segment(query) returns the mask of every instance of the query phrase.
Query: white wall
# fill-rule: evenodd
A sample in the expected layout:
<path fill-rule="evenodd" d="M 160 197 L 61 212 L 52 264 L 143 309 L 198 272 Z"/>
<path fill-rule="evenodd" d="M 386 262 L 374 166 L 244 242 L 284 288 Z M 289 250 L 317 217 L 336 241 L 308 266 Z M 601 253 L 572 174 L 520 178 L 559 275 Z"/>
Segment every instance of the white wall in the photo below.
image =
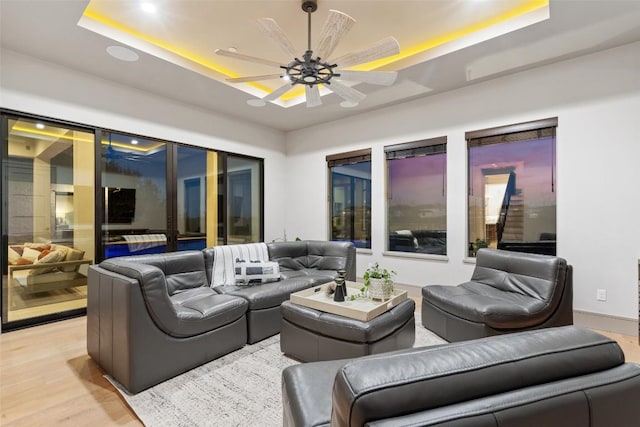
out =
<path fill-rule="evenodd" d="M 397 282 L 421 287 L 426 284 L 457 284 L 469 278 L 474 264 L 464 262 L 466 251 L 466 145 L 464 133 L 468 131 L 557 116 L 559 121 L 557 140 L 557 219 L 558 253 L 574 266 L 574 309 L 628 318 L 637 318 L 638 260 L 640 256 L 640 191 L 640 140 L 640 42 L 500 78 L 388 108 L 293 132 L 287 133 L 287 166 L 290 176 L 302 176 L 306 178 L 287 182 L 292 202 L 286 212 L 288 233 L 306 238 L 324 239 L 328 237 L 326 155 L 372 147 L 373 202 L 372 211 L 372 254 L 358 254 L 357 267 L 360 277 L 370 261 L 378 261 L 398 271 Z M 447 191 L 448 227 L 448 260 L 442 261 L 385 256 L 385 219 L 383 146 L 438 136 L 448 137 Z M 596 302 L 596 288 L 607 289 L 607 302 Z"/>
<path fill-rule="evenodd" d="M 269 241 L 281 236 L 285 225 L 284 220 L 285 194 L 281 190 L 285 184 L 285 174 L 284 133 L 264 126 L 250 124 L 233 118 L 220 116 L 138 90 L 7 50 L 2 50 L 0 54 L 2 59 L 0 77 L 0 107 L 83 124 L 225 151 L 263 158 L 265 170 L 265 240 Z"/>
<path fill-rule="evenodd" d="M 466 247 L 466 154 L 465 131 L 557 116 L 559 120 L 557 152 L 558 172 L 558 253 L 574 265 L 575 309 L 637 319 L 637 261 L 640 256 L 640 227 L 638 223 L 640 170 L 637 164 L 640 157 L 640 42 L 627 46 L 547 66 L 403 104 L 286 134 L 269 128 L 217 115 L 6 50 L 1 51 L 0 107 L 137 134 L 265 158 L 265 241 L 280 237 L 285 227 L 289 238 L 326 239 L 329 234 L 325 155 L 372 147 L 373 204 L 372 209 L 373 253 L 358 255 L 358 275 L 375 259 L 398 272 L 397 282 L 420 286 L 433 283 L 456 284 L 469 278 L 473 265 L 464 262 Z M 438 136 L 448 137 L 447 192 L 449 259 L 442 261 L 382 256 L 385 243 L 385 219 L 383 146 Z M 607 302 L 595 301 L 596 288 L 607 289 Z"/>

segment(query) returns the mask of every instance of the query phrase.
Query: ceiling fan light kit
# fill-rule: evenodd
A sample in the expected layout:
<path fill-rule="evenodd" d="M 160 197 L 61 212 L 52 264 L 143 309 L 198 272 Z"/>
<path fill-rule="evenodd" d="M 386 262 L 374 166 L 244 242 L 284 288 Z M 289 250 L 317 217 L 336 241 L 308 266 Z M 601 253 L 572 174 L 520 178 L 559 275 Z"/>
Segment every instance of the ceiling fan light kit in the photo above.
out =
<path fill-rule="evenodd" d="M 283 73 L 225 79 L 229 82 L 234 83 L 254 82 L 281 78 L 288 82 L 264 97 L 246 101 L 251 106 L 264 106 L 268 102 L 274 101 L 296 85 L 305 85 L 306 107 L 314 107 L 322 104 L 320 91 L 317 85 L 322 85 L 345 100 L 340 105 L 347 108 L 357 106 L 367 95 L 340 82 L 341 81 L 362 82 L 387 86 L 393 84 L 398 76 L 396 71 L 358 71 L 337 69 L 349 67 L 398 54 L 400 50 L 397 40 L 391 36 L 379 41 L 359 51 L 350 53 L 331 61 L 324 59 L 330 57 L 342 37 L 348 32 L 355 22 L 350 16 L 335 10 L 330 11 L 321 33 L 315 53 L 311 48 L 311 14 L 318 9 L 317 0 L 302 0 L 302 10 L 308 15 L 308 27 L 307 48 L 300 60 L 296 53 L 296 49 L 284 32 L 272 18 L 262 18 L 258 20 L 259 28 L 287 54 L 295 58 L 287 64 L 283 65 L 275 61 L 241 54 L 227 50 L 216 49 L 216 54 L 263 65 L 278 67 L 283 70 Z"/>

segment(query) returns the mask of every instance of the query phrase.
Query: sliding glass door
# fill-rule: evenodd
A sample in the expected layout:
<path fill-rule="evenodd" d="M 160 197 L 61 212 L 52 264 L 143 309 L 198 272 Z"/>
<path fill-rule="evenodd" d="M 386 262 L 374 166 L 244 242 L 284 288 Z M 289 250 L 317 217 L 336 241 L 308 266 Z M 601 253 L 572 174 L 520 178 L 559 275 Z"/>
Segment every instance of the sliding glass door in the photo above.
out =
<path fill-rule="evenodd" d="M 250 158 L 228 155 L 226 163 L 227 191 L 227 239 L 226 244 L 256 242 L 262 241 L 262 209 L 263 203 L 262 196 L 263 192 L 262 185 L 262 161 Z"/>
<path fill-rule="evenodd" d="M 219 219 L 218 172 L 220 156 L 217 152 L 200 148 L 177 145 L 177 152 L 176 191 L 177 215 L 177 250 L 185 250 L 202 249 L 220 244 L 218 240 Z"/>
<path fill-rule="evenodd" d="M 0 248 L 0 265 L 2 269 L 1 317 L 2 331 L 82 314 L 86 310 L 87 270 L 89 265 L 111 257 L 193 250 L 230 243 L 263 241 L 263 160 L 172 142 L 67 123 L 2 109 L 0 113 L 0 159 L 2 163 L 0 206 L 2 237 Z"/>
<path fill-rule="evenodd" d="M 166 252 L 168 243 L 167 202 L 167 142 L 147 139 L 109 132 L 104 134 L 101 143 L 102 155 L 101 159 L 102 173 L 101 179 L 102 187 L 102 233 L 104 258 Z"/>
<path fill-rule="evenodd" d="M 37 319 L 41 321 L 56 317 L 62 313 L 86 308 L 86 276 L 88 264 L 93 263 L 95 246 L 94 229 L 94 132 L 33 119 L 5 117 L 2 147 L 3 153 L 2 182 L 3 204 L 7 208 L 2 213 L 3 244 L 2 251 L 2 323 L 27 324 Z"/>

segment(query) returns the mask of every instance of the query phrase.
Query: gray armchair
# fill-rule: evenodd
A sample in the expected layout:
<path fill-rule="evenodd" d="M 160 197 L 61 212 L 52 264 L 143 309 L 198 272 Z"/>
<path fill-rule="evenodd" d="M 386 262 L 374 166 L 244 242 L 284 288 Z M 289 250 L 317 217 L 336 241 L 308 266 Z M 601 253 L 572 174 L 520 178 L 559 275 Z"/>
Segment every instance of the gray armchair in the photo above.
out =
<path fill-rule="evenodd" d="M 218 294 L 208 286 L 203 256 L 199 250 L 182 252 L 114 258 L 90 267 L 88 274 L 87 347 L 89 355 L 110 375 L 119 382 L 131 393 L 135 393 L 244 346 L 247 339 L 246 312 L 249 304 L 243 298 Z"/>
<path fill-rule="evenodd" d="M 460 341 L 525 330 L 568 325 L 573 324 L 572 300 L 572 268 L 563 258 L 491 249 L 480 249 L 477 255 L 475 268 L 471 280 L 457 286 L 430 285 L 422 288 L 422 324 L 448 341 Z"/>

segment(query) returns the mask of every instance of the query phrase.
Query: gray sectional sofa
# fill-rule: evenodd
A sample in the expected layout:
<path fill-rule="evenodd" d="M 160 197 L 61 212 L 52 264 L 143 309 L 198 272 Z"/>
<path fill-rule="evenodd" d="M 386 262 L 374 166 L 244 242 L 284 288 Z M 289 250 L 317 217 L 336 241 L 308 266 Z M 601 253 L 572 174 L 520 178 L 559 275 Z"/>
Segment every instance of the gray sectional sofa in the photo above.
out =
<path fill-rule="evenodd" d="M 574 326 L 568 326 L 503 335 L 438 346 L 417 348 L 347 360 L 316 362 L 290 366 L 282 372 L 284 426 L 387 426 L 492 427 L 501 426 L 590 427 L 629 427 L 638 425 L 640 417 L 640 365 L 624 362 L 624 354 L 615 341 L 594 332 Z"/>
<path fill-rule="evenodd" d="M 191 251 L 112 258 L 90 267 L 88 273 L 87 330 L 87 347 L 89 355 L 110 375 L 133 394 L 239 348 L 280 332 L 280 304 L 289 298 L 290 293 L 331 281 L 337 276 L 336 270 L 344 269 L 348 280 L 355 280 L 355 247 L 349 242 L 300 241 L 271 243 L 267 245 L 269 258 L 280 263 L 282 280 L 251 286 L 212 286 L 212 267 L 215 261 L 214 250 Z"/>

